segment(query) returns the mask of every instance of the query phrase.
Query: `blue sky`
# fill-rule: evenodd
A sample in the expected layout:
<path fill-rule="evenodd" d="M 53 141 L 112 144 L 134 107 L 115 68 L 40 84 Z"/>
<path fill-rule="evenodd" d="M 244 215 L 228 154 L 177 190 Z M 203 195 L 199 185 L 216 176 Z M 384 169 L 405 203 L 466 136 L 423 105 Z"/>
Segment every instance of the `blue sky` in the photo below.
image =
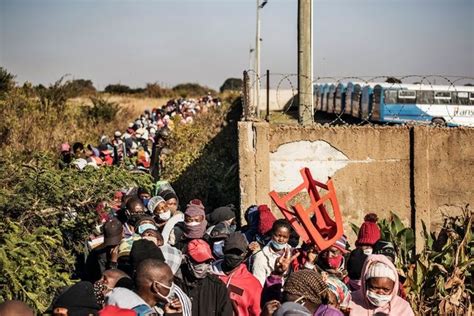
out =
<path fill-rule="evenodd" d="M 243 70 L 249 68 L 249 49 L 255 42 L 255 0 L 250 0 L 0 0 L 0 65 L 17 75 L 17 82 L 49 83 L 68 73 L 74 78 L 90 79 L 102 90 L 107 84 L 120 82 L 134 87 L 143 86 L 148 82 L 158 82 L 171 85 L 183 82 L 197 82 L 218 88 L 227 77 L 240 77 Z M 356 76 L 434 74 L 474 76 L 474 0 L 314 0 L 314 72 L 316 76 Z M 262 12 L 262 71 L 268 69 L 276 73 L 296 73 L 297 0 L 270 0 Z"/>

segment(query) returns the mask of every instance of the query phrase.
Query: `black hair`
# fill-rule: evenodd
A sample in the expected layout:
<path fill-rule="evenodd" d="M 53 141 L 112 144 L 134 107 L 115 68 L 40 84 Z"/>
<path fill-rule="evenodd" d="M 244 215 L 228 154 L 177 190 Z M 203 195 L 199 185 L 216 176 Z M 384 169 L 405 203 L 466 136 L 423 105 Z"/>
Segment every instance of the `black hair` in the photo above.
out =
<path fill-rule="evenodd" d="M 84 150 L 84 146 L 81 142 L 77 142 L 75 143 L 74 143 L 72 147 L 73 151 L 73 153 L 77 153 L 75 152 L 80 151 Z"/>
<path fill-rule="evenodd" d="M 143 187 L 140 187 L 139 189 L 138 187 L 137 194 L 139 196 L 142 194 L 147 194 L 151 195 L 150 194 L 149 190 Z"/>
<path fill-rule="evenodd" d="M 278 219 L 273 223 L 272 228 L 270 232 L 272 233 L 270 234 L 274 234 L 278 229 L 282 228 L 286 228 L 291 233 L 292 228 L 289 222 L 285 219 Z"/>

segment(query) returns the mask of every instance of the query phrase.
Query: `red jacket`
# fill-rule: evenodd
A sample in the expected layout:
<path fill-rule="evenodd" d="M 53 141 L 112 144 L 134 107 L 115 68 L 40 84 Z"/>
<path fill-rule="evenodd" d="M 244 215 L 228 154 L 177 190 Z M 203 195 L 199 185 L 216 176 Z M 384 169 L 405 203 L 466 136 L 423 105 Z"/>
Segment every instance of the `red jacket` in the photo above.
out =
<path fill-rule="evenodd" d="M 219 278 L 219 279 L 225 283 L 229 291 L 229 295 L 234 307 L 235 315 L 242 316 L 257 316 L 261 314 L 260 303 L 262 290 L 262 286 L 258 280 L 248 270 L 244 263 L 239 265 L 231 274 L 227 275 L 223 273 L 221 268 L 222 260 L 215 262 L 213 267 L 213 271 Z"/>

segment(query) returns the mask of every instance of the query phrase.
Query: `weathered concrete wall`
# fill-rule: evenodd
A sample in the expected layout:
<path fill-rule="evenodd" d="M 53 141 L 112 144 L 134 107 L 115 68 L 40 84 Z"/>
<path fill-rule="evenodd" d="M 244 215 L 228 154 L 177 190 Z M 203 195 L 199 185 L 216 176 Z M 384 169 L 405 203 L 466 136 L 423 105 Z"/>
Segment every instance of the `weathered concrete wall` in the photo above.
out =
<path fill-rule="evenodd" d="M 394 210 L 409 226 L 413 221 L 418 233 L 421 229 L 421 218 L 434 230 L 441 220 L 441 211 L 459 212 L 464 205 L 474 203 L 474 129 L 463 129 L 419 127 L 380 127 L 358 126 L 330 127 L 316 126 L 307 128 L 296 126 L 272 126 L 266 123 L 241 123 L 240 127 L 251 140 L 241 143 L 240 161 L 242 202 L 243 211 L 251 204 L 270 204 L 268 193 L 272 190 L 283 193 L 292 189 L 302 182 L 299 172 L 302 167 L 309 167 L 315 179 L 325 182 L 330 175 L 334 180 L 338 199 L 345 221 L 345 231 L 353 242 L 354 237 L 349 227 L 350 222 L 360 224 L 366 212 L 375 212 L 381 217 L 386 217 Z M 280 216 L 278 209 L 273 205 L 272 209 Z M 412 214 L 413 206 L 417 211 Z M 418 237 L 418 246 L 421 241 Z"/>
<path fill-rule="evenodd" d="M 285 107 L 289 106 L 298 101 L 292 100 L 297 94 L 297 90 L 288 89 L 284 89 L 280 88 L 281 89 L 270 89 L 269 100 L 269 107 L 270 111 L 281 111 L 285 109 Z M 260 92 L 260 112 L 266 112 L 267 89 L 262 85 Z"/>
<path fill-rule="evenodd" d="M 438 228 L 442 221 L 442 213 L 453 215 L 458 215 L 467 204 L 474 206 L 474 129 L 465 128 L 447 129 L 434 129 L 425 127 L 415 128 L 415 198 L 417 217 L 425 220 L 427 226 L 434 230 Z"/>

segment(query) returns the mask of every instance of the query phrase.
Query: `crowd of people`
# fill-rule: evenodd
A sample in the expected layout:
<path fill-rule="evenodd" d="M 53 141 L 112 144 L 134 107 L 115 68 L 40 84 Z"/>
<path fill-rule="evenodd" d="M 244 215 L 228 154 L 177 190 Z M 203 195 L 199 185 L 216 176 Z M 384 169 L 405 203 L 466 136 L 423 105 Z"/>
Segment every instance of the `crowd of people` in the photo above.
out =
<path fill-rule="evenodd" d="M 220 98 L 213 98 L 210 93 L 208 95 L 198 99 L 186 99 L 182 98 L 169 100 L 165 105 L 151 110 L 147 110 L 134 121 L 129 123 L 128 128 L 124 131 L 115 131 L 113 138 L 106 135 L 101 136 L 99 143 L 95 146 L 91 144 L 85 144 L 78 142 L 72 144 L 64 143 L 60 145 L 61 167 L 63 168 L 71 165 L 81 170 L 88 166 L 96 168 L 107 165 L 126 165 L 131 168 L 146 172 L 153 172 L 156 177 L 159 170 L 149 170 L 154 165 L 159 168 L 160 157 L 167 154 L 166 141 L 176 122 L 183 124 L 191 124 L 197 115 L 208 112 L 210 108 L 221 106 Z"/>
<path fill-rule="evenodd" d="M 117 315 L 173 315 L 196 316 L 231 315 L 247 316 L 292 315 L 338 316 L 347 315 L 414 315 L 409 303 L 404 299 L 403 280 L 395 268 L 396 253 L 392 243 L 382 240 L 376 214 L 367 214 L 360 228 L 355 248 L 351 250 L 345 234 L 328 248 L 321 250 L 315 245 L 301 242 L 299 236 L 287 220 L 276 218 L 273 211 L 266 205 L 253 205 L 244 213 L 245 225 L 241 227 L 237 211 L 232 204 L 209 210 L 198 198 L 181 204 L 177 194 L 169 184 L 161 182 L 153 192 L 143 188 L 128 188 L 114 193 L 112 200 L 102 203 L 97 209 L 98 226 L 90 235 L 83 265 L 78 268 L 77 274 L 81 280 L 59 292 L 45 313 L 56 316 Z M 144 113 L 123 133 L 117 131 L 112 140 L 103 135 L 97 147 L 76 142 L 72 147 L 66 143 L 61 146 L 61 167 L 72 165 L 79 169 L 127 163 L 148 172 L 157 150 L 164 150 L 167 135 L 173 128 L 173 122 L 192 123 L 195 115 L 207 111 L 209 106 L 219 106 L 219 101 L 209 95 L 199 100 L 172 100 L 162 107 Z M 33 315 L 33 310 L 21 301 L 8 301 L 0 304 L 0 316 Z"/>
<path fill-rule="evenodd" d="M 91 233 L 87 258 L 80 274 L 81 281 L 63 290 L 53 301 L 47 312 L 55 316 L 114 315 L 172 315 L 195 316 L 230 315 L 319 315 L 335 316 L 346 315 L 414 315 L 409 303 L 404 299 L 403 281 L 395 266 L 396 254 L 392 244 L 382 240 L 376 214 L 368 214 L 360 228 L 355 247 L 352 251 L 344 235 L 330 247 L 321 251 L 313 245 L 302 243 L 287 219 L 277 219 L 267 205 L 250 206 L 244 214 L 246 225 L 237 227 L 237 212 L 232 204 L 210 210 L 198 199 L 188 201 L 181 211 L 179 197 L 170 185 L 162 185 L 154 197 L 146 188 L 133 188 L 117 192 L 108 205 L 110 212 L 98 214 L 102 222 L 100 230 Z M 0 315 L 18 315 L 11 312 L 18 309 L 29 310 L 25 303 L 10 301 L 0 305 Z"/>

